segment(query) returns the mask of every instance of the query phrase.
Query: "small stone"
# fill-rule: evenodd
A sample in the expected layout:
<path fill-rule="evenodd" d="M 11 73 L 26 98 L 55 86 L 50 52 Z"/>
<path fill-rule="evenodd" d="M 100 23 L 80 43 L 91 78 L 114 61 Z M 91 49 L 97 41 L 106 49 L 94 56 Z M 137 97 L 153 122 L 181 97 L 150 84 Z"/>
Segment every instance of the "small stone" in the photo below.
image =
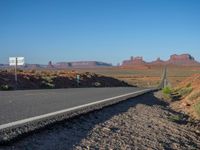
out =
<path fill-rule="evenodd" d="M 183 102 L 182 105 L 183 106 L 187 107 L 192 105 L 188 104 L 190 103 L 184 102 Z"/>
<path fill-rule="evenodd" d="M 200 133 L 200 130 L 197 130 L 194 132 L 199 133 Z"/>
<path fill-rule="evenodd" d="M 109 132 L 110 130 L 111 129 L 105 127 L 101 130 Z"/>

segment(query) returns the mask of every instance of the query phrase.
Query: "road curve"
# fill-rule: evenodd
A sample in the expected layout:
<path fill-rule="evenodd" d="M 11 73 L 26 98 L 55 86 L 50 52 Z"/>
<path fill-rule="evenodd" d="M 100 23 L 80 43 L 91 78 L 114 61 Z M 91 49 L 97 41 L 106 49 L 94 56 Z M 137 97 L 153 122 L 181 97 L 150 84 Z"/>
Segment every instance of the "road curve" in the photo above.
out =
<path fill-rule="evenodd" d="M 119 87 L 121 88 L 90 88 L 62 89 L 40 90 L 36 90 L 14 91 L 0 91 L 0 125 L 6 124 L 17 121 L 46 114 L 54 112 L 87 104 L 114 97 L 142 90 L 141 88 Z"/>

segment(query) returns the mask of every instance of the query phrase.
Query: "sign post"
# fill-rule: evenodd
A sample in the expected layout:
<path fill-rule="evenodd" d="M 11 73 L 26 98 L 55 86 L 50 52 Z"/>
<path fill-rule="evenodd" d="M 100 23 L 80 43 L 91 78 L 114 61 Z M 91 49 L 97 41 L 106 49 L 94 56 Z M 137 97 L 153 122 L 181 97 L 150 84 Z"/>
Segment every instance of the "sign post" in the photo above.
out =
<path fill-rule="evenodd" d="M 15 81 L 17 85 L 17 56 L 15 59 Z"/>
<path fill-rule="evenodd" d="M 79 88 L 80 80 L 80 75 L 78 74 L 76 78 L 77 80 L 77 85 Z"/>
<path fill-rule="evenodd" d="M 24 62 L 24 57 L 9 57 L 9 64 L 10 66 L 14 66 L 15 68 L 15 81 L 16 87 L 17 89 L 17 84 L 18 80 L 17 75 L 17 66 L 19 66 L 24 65 L 25 61 Z"/>

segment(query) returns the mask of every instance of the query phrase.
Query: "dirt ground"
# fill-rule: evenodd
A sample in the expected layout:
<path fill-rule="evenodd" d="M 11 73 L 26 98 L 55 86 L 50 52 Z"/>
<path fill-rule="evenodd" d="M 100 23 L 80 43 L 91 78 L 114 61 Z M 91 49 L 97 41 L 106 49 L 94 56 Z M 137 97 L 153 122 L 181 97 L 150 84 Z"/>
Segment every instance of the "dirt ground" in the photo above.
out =
<path fill-rule="evenodd" d="M 77 86 L 76 81 L 76 75 L 79 74 L 81 75 L 81 79 L 84 81 L 82 86 L 94 86 L 98 85 L 102 86 L 108 86 L 113 85 L 113 79 L 110 84 L 108 82 L 110 82 L 111 78 L 117 79 L 126 82 L 131 85 L 141 87 L 154 87 L 159 85 L 161 77 L 163 72 L 164 66 L 150 66 L 147 68 L 127 68 L 113 67 L 97 68 L 79 69 L 71 70 L 73 69 L 57 70 L 25 70 L 19 73 L 20 85 L 23 85 L 21 89 L 33 88 L 33 89 L 42 88 L 64 88 L 75 87 Z M 171 86 L 175 86 L 188 77 L 196 73 L 200 73 L 200 67 L 181 67 L 167 66 L 167 72 L 168 80 Z M 6 75 L 5 77 L 4 73 L 0 72 L 0 85 L 8 82 L 12 85 L 15 84 L 14 79 L 14 73 Z M 114 84 L 119 86 L 122 85 L 121 83 L 114 81 Z M 109 85 L 105 85 L 105 80 Z M 90 82 L 93 85 L 89 85 Z"/>
<path fill-rule="evenodd" d="M 77 71 L 82 72 L 86 72 L 84 71 L 93 72 L 99 74 L 116 78 L 120 80 L 122 80 L 129 83 L 129 84 L 136 85 L 140 87 L 150 87 L 159 85 L 160 79 L 162 75 L 164 67 L 165 66 L 150 66 L 147 68 L 124 68 L 116 67 L 93 69 L 80 69 Z M 188 77 L 189 77 L 194 74 L 199 73 L 200 73 L 200 67 L 196 67 L 176 66 L 167 66 L 167 74 L 168 80 L 173 88 L 175 86 Z"/>
<path fill-rule="evenodd" d="M 114 149 L 118 150 L 119 149 L 127 150 L 136 149 L 140 150 L 147 149 L 149 150 L 154 149 L 164 149 L 191 150 L 200 149 L 200 133 L 199 128 L 192 126 L 187 121 L 188 117 L 183 115 L 182 121 L 175 122 L 170 119 L 170 117 L 180 114 L 170 109 L 167 103 L 160 100 L 160 93 L 149 93 L 142 96 L 125 101 L 115 105 L 74 118 L 49 127 L 44 130 L 34 133 L 13 143 L 8 146 L 0 147 L 1 150 L 23 150 L 27 149 L 48 150 L 76 149 L 74 150 L 91 149 L 107 149 L 109 150 Z"/>
<path fill-rule="evenodd" d="M 200 91 L 199 87 L 200 83 L 200 74 L 195 74 L 190 77 L 189 77 L 184 80 L 179 84 L 172 90 L 172 95 L 173 95 L 174 92 L 175 96 L 176 97 L 177 97 L 177 93 L 179 98 L 175 98 L 173 103 L 171 103 L 171 107 L 176 110 L 184 112 L 191 116 L 192 118 L 200 120 Z M 173 100 L 173 96 L 172 96 L 172 100 Z"/>

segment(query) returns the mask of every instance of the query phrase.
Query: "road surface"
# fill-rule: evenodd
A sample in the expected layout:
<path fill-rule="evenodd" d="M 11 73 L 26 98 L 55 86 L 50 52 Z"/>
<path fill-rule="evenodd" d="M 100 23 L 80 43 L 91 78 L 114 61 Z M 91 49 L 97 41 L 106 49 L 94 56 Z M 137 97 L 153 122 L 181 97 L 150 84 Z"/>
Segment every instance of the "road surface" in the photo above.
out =
<path fill-rule="evenodd" d="M 35 90 L 13 91 L 0 91 L 0 125 L 6 124 L 17 121 L 41 115 L 50 113 L 69 108 L 71 108 L 98 101 L 118 96 L 142 90 L 141 88 L 123 87 L 117 88 L 85 88 L 63 89 L 59 89 L 39 90 Z"/>

